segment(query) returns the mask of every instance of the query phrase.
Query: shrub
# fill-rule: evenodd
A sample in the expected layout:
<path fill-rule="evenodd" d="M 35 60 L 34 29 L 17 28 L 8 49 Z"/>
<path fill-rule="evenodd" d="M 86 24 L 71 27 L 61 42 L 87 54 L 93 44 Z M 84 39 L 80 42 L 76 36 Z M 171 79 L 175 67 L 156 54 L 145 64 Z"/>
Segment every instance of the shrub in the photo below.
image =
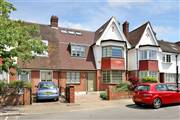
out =
<path fill-rule="evenodd" d="M 147 82 L 152 83 L 157 83 L 158 82 L 156 78 L 152 77 L 146 77 L 142 79 L 142 80 L 143 83 Z"/>
<path fill-rule="evenodd" d="M 131 85 L 127 82 L 122 83 L 118 84 L 116 88 L 115 89 L 116 92 L 123 91 L 129 91 L 128 86 Z"/>
<path fill-rule="evenodd" d="M 7 87 L 7 83 L 3 82 L 5 81 L 0 81 L 0 94 L 5 92 L 5 90 Z"/>
<path fill-rule="evenodd" d="M 25 88 L 26 87 L 27 88 L 31 88 L 31 83 L 26 82 L 22 80 L 15 80 L 17 81 L 13 81 L 9 83 L 9 87 L 17 89 Z"/>
<path fill-rule="evenodd" d="M 132 91 L 133 91 L 140 82 L 139 78 L 136 76 L 133 76 L 129 77 L 130 86 L 129 84 L 128 88 L 131 92 Z"/>
<path fill-rule="evenodd" d="M 101 92 L 100 94 L 100 98 L 104 100 L 107 100 L 107 92 L 105 91 L 106 92 Z"/>

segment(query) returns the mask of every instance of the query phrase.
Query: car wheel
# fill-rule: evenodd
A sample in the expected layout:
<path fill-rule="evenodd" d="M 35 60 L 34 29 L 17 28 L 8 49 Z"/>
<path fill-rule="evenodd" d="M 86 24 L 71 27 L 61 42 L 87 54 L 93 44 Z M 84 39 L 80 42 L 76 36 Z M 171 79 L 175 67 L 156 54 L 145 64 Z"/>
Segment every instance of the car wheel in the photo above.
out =
<path fill-rule="evenodd" d="M 59 98 L 56 98 L 55 101 L 59 101 Z"/>
<path fill-rule="evenodd" d="M 136 102 L 134 103 L 138 106 L 141 106 L 142 104 L 138 102 Z"/>
<path fill-rule="evenodd" d="M 153 108 L 157 109 L 161 107 L 162 103 L 160 98 L 155 98 L 153 101 Z"/>

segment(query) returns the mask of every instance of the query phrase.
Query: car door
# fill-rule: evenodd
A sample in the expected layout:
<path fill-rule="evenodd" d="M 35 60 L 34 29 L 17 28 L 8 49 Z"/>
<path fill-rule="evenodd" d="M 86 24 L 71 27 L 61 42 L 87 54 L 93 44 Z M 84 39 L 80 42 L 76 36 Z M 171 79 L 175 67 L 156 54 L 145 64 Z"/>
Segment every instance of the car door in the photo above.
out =
<path fill-rule="evenodd" d="M 157 85 L 156 86 L 156 91 L 157 91 L 159 96 L 161 99 L 163 103 L 163 104 L 167 104 L 171 103 L 171 97 L 172 93 L 170 91 L 169 92 L 167 87 L 166 84 L 159 84 Z"/>
<path fill-rule="evenodd" d="M 169 98 L 171 103 L 180 103 L 180 92 L 177 92 L 177 88 L 175 84 L 167 84 L 168 90 L 171 94 L 170 98 Z"/>

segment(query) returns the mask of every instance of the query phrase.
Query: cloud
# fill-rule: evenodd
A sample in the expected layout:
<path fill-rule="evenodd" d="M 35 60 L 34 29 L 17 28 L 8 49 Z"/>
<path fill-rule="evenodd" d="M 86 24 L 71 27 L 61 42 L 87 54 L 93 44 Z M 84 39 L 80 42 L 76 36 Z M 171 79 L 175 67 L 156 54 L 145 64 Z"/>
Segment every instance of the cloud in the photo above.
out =
<path fill-rule="evenodd" d="M 84 25 L 80 23 L 74 23 L 67 21 L 60 21 L 60 26 L 62 27 L 71 28 L 78 29 L 87 30 L 91 30 L 89 26 Z"/>
<path fill-rule="evenodd" d="M 114 7 L 115 6 L 119 6 L 129 8 L 131 8 L 132 5 L 141 5 L 146 4 L 150 2 L 152 2 L 152 0 L 109 0 L 107 1 L 110 6 Z"/>

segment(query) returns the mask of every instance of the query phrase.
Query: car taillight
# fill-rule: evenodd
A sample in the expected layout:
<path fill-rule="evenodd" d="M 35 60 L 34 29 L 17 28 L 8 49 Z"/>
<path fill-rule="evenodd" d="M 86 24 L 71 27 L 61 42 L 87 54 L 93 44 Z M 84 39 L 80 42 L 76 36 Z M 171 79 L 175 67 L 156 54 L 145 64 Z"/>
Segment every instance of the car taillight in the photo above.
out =
<path fill-rule="evenodd" d="M 147 93 L 142 95 L 145 97 L 149 97 L 153 95 L 151 94 Z"/>

